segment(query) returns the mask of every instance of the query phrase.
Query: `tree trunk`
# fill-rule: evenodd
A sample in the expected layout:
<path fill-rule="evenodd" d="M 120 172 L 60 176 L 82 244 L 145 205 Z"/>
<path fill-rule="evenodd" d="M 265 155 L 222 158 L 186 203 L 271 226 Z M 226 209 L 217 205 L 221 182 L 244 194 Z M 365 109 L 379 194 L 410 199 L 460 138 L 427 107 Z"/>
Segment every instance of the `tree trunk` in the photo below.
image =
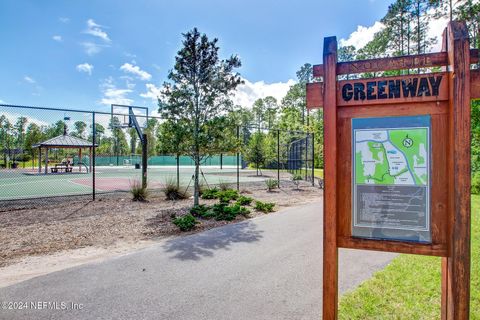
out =
<path fill-rule="evenodd" d="M 194 206 L 200 205 L 199 204 L 199 169 L 200 161 L 199 156 L 197 153 L 194 157 L 195 166 L 194 183 Z"/>

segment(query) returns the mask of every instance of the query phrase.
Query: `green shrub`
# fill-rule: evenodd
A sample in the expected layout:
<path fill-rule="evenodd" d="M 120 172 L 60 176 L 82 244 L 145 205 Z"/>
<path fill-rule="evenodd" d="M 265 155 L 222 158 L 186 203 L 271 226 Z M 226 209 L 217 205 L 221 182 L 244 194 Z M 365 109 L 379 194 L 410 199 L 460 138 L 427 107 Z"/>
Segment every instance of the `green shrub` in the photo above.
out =
<path fill-rule="evenodd" d="M 480 194 L 480 172 L 476 172 L 475 174 L 474 172 L 471 182 L 471 193 L 476 194 Z"/>
<path fill-rule="evenodd" d="M 219 221 L 221 220 L 230 221 L 234 220 L 238 215 L 249 216 L 247 215 L 251 212 L 248 209 L 238 204 L 230 205 L 224 202 L 222 202 L 212 206 L 212 209 L 215 219 Z"/>
<path fill-rule="evenodd" d="M 174 179 L 167 179 L 164 188 L 161 190 L 163 191 L 165 195 L 167 200 L 177 200 L 186 199 L 189 197 L 187 193 L 185 191 L 181 191 L 182 187 L 177 186 L 177 181 Z"/>
<path fill-rule="evenodd" d="M 174 219 L 173 222 L 181 231 L 189 231 L 193 229 L 198 222 L 197 221 L 195 217 L 190 214 L 189 214 L 182 217 L 179 217 Z"/>
<path fill-rule="evenodd" d="M 134 180 L 130 185 L 130 190 L 129 190 L 132 195 L 132 200 L 135 201 L 146 201 L 149 194 L 148 190 L 145 186 L 145 188 L 142 187 L 142 183 L 138 180 Z"/>
<path fill-rule="evenodd" d="M 272 178 L 265 180 L 265 183 L 268 189 L 268 191 L 272 191 L 274 189 L 278 187 L 278 180 L 274 179 L 270 179 Z"/>
<path fill-rule="evenodd" d="M 204 199 L 214 199 L 218 198 L 218 195 L 219 189 L 215 187 L 214 188 L 210 188 L 203 191 L 201 196 L 203 200 Z"/>
<path fill-rule="evenodd" d="M 237 190 L 232 189 L 228 189 L 226 190 L 225 190 L 217 192 L 217 196 L 220 201 L 221 202 L 225 202 L 227 203 L 231 201 L 232 200 L 236 200 L 239 196 L 239 194 Z"/>
<path fill-rule="evenodd" d="M 202 205 L 198 205 L 191 208 L 190 211 L 191 214 L 196 217 L 209 218 L 213 217 L 214 215 L 213 210 L 212 212 L 211 207 L 203 204 Z"/>
<path fill-rule="evenodd" d="M 243 205 L 250 205 L 253 200 L 254 200 L 253 198 L 241 195 L 242 196 L 239 196 L 236 202 L 236 204 Z"/>
<path fill-rule="evenodd" d="M 266 213 L 273 212 L 274 210 L 275 203 L 271 203 L 259 201 L 257 200 L 255 203 L 255 208 L 258 212 L 259 211 Z"/>

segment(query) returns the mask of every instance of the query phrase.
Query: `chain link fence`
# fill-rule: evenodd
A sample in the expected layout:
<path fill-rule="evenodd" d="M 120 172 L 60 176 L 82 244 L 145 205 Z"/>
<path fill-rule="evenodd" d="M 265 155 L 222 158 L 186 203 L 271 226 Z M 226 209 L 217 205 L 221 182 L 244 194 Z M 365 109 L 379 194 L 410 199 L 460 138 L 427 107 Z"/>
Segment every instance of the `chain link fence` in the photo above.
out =
<path fill-rule="evenodd" d="M 135 128 L 123 126 L 128 120 L 125 115 L 108 112 L 86 111 L 0 104 L 0 207 L 12 202 L 41 201 L 47 199 L 81 196 L 94 198 L 97 194 L 129 191 L 134 181 L 142 181 L 142 145 Z M 224 183 L 239 188 L 253 184 L 265 185 L 268 180 L 276 180 L 280 188 L 300 181 L 304 184 L 314 185 L 314 134 L 304 132 L 241 126 L 229 126 L 223 130 L 220 146 L 214 154 L 204 157 L 201 163 L 201 183 L 208 186 Z M 148 139 L 146 169 L 149 190 L 160 190 L 168 183 L 174 182 L 186 188 L 193 188 L 194 161 L 184 153 L 174 154 L 161 152 L 161 119 L 153 116 L 136 115 Z"/>

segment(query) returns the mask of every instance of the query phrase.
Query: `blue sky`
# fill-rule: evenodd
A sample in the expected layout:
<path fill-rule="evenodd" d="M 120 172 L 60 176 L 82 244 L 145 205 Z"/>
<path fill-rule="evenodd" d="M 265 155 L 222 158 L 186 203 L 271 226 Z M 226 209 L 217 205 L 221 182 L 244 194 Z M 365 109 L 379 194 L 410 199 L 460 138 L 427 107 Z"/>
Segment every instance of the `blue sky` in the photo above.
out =
<path fill-rule="evenodd" d="M 175 55 L 181 44 L 181 34 L 196 26 L 210 37 L 218 37 L 222 57 L 238 53 L 244 66 L 239 70 L 247 82 L 237 103 L 248 104 L 256 98 L 270 94 L 281 96 L 295 80 L 295 73 L 304 62 L 321 63 L 323 37 L 334 35 L 339 39 L 347 39 L 358 29 L 357 40 L 364 38 L 363 31 L 358 26 L 370 27 L 383 17 L 391 1 L 372 0 L 298 1 L 249 0 L 235 1 L 192 0 L 160 1 L 147 0 L 127 1 L 99 0 L 95 1 L 1 0 L 0 5 L 0 35 L 3 45 L 1 52 L 0 101 L 4 103 L 108 111 L 110 102 L 122 102 L 155 108 L 155 96 L 173 65 Z"/>

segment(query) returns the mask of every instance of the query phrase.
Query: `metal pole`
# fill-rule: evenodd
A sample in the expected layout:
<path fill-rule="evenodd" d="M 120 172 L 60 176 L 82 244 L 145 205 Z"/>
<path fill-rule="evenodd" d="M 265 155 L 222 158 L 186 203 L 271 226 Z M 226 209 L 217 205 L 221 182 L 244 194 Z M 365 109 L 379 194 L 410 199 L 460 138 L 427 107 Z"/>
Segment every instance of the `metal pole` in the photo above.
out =
<path fill-rule="evenodd" d="M 237 133 L 236 131 L 237 137 L 237 152 L 236 156 L 237 174 L 237 191 L 239 191 L 239 177 L 240 175 L 239 171 L 240 159 L 240 152 L 239 154 L 240 147 L 240 142 L 239 144 L 240 138 L 240 128 L 241 127 L 237 126 Z"/>
<path fill-rule="evenodd" d="M 92 115 L 92 119 L 93 123 L 92 127 L 93 131 L 93 135 L 92 144 L 93 144 L 92 157 L 91 162 L 93 167 L 92 170 L 92 198 L 94 202 L 96 198 L 96 169 L 95 171 L 96 163 L 96 131 L 95 116 L 95 112 L 93 112 Z"/>
<path fill-rule="evenodd" d="M 312 168 L 311 172 L 312 176 L 312 186 L 316 185 L 315 184 L 314 180 L 315 176 L 314 174 L 315 172 L 315 166 L 314 168 L 315 160 L 314 140 L 314 134 L 312 131 L 311 138 L 312 136 L 311 146 L 312 150 L 311 155 L 311 164 Z"/>
<path fill-rule="evenodd" d="M 177 153 L 176 160 L 176 166 L 177 182 L 177 190 L 180 186 L 180 178 L 179 167 L 180 163 L 179 159 L 180 155 L 178 154 Z"/>
<path fill-rule="evenodd" d="M 223 167 L 223 153 L 220 153 L 220 168 L 222 171 Z"/>
<path fill-rule="evenodd" d="M 277 129 L 277 183 L 279 189 L 280 187 L 280 130 Z"/>
<path fill-rule="evenodd" d="M 144 190 L 147 186 L 147 170 L 148 156 L 148 152 L 147 148 L 148 144 L 147 138 L 147 134 L 144 133 L 142 136 L 142 188 L 144 188 Z"/>
<path fill-rule="evenodd" d="M 305 140 L 305 181 L 307 181 L 308 177 L 308 139 L 309 135 L 307 132 Z"/>

